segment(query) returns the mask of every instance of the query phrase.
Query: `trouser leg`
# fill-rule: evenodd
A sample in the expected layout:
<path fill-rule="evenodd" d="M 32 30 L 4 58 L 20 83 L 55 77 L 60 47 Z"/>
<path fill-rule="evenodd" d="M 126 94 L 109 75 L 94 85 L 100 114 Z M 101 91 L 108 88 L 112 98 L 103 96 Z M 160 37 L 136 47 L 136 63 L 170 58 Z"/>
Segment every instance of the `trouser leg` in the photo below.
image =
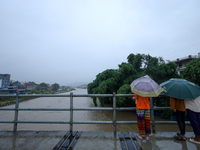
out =
<path fill-rule="evenodd" d="M 200 113 L 197 113 L 192 111 L 188 109 L 187 110 L 187 114 L 190 121 L 192 127 L 195 135 L 200 135 Z"/>
<path fill-rule="evenodd" d="M 144 110 L 142 109 L 136 109 L 137 117 L 137 122 L 140 136 L 141 135 L 145 135 L 146 134 L 145 131 L 145 127 L 144 114 Z"/>
<path fill-rule="evenodd" d="M 179 129 L 181 134 L 184 135 L 185 135 L 185 112 L 176 110 L 176 117 Z"/>
<path fill-rule="evenodd" d="M 150 118 L 150 109 L 145 109 L 145 131 L 147 135 L 150 135 L 151 133 Z"/>

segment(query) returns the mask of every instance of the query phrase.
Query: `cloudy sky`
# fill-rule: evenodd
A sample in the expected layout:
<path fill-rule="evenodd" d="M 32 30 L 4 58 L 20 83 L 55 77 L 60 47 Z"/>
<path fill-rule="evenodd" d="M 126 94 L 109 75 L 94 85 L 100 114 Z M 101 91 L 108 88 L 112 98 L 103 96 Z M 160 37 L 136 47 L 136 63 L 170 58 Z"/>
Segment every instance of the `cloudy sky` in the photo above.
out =
<path fill-rule="evenodd" d="M 61 85 L 68 85 L 75 82 L 91 82 L 95 79 L 97 74 L 107 69 L 117 69 L 119 64 L 123 62 L 127 62 L 127 56 L 132 53 L 135 54 L 149 54 L 154 57 L 163 57 L 164 60 L 173 60 L 191 55 L 197 55 L 200 51 L 200 0 L 116 0 L 36 0 L 32 1 L 22 0 L 18 1 L 12 0 L 10 1 L 1 1 L 0 8 L 0 74 L 11 74 L 11 80 L 18 80 L 22 82 L 33 81 L 37 83 L 45 82 L 50 84 L 57 83 Z"/>

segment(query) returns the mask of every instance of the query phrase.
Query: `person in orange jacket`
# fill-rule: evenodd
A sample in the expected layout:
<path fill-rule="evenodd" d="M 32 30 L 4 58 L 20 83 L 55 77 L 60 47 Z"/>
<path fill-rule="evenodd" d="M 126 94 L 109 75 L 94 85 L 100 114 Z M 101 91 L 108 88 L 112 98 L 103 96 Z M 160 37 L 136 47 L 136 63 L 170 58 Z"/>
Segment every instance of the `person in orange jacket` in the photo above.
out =
<path fill-rule="evenodd" d="M 186 140 L 185 133 L 185 111 L 184 100 L 175 98 L 174 97 L 170 97 L 170 102 L 171 110 L 175 112 L 176 116 L 176 118 L 180 132 L 181 133 L 176 133 L 178 134 L 174 136 L 175 139 L 180 140 Z"/>
<path fill-rule="evenodd" d="M 142 140 L 143 139 L 142 135 L 146 135 L 146 140 L 150 140 L 151 131 L 150 120 L 150 101 L 149 103 L 150 97 L 143 97 L 137 94 L 135 94 L 135 96 L 131 99 L 136 100 L 137 100 L 136 104 L 137 122 L 139 130 L 139 133 L 137 134 L 138 138 Z"/>

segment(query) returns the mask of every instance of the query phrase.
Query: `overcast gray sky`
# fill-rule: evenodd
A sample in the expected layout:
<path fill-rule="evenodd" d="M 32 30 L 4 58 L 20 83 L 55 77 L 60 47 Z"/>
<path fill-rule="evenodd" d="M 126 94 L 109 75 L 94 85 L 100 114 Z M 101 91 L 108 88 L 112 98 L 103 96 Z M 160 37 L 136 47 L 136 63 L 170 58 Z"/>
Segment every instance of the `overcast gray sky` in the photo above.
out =
<path fill-rule="evenodd" d="M 102 0 L 36 0 L 32 1 L 22 0 L 18 1 L 12 0 L 10 1 L 1 1 L 0 8 L 0 74 L 6 73 L 11 74 L 11 80 L 18 80 L 22 82 L 33 81 L 37 83 L 45 82 L 50 84 L 57 83 L 61 85 L 68 85 L 75 82 L 91 82 L 95 79 L 97 74 L 107 69 L 117 69 L 119 64 L 123 62 L 127 62 L 127 56 L 132 53 L 135 54 L 149 54 L 154 57 L 163 57 L 164 60 L 173 60 L 191 55 L 197 55 L 200 50 L 200 0 Z"/>

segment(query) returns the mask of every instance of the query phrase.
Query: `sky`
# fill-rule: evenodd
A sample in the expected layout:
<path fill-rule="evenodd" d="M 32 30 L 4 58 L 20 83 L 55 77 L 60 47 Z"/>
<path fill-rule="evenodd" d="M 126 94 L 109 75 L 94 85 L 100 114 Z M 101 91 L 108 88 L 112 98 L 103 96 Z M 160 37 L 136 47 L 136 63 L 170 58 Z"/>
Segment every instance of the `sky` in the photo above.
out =
<path fill-rule="evenodd" d="M 169 60 L 171 61 L 191 55 L 197 55 L 200 51 L 200 0 L 102 0 L 36 0 L 32 1 L 22 0 L 18 1 L 12 0 L 10 1 L 1 1 L 0 8 L 0 74 L 11 74 L 11 80 L 17 80 L 23 82 L 33 81 L 38 84 L 44 82 L 50 84 L 58 83 L 60 85 L 68 85 L 79 82 L 84 83 L 89 83 L 96 79 L 96 75 L 108 69 L 118 69 L 118 65 L 123 62 L 127 62 L 127 58 L 131 53 L 136 54 L 148 54 L 154 57 L 162 57 L 165 61 Z"/>

